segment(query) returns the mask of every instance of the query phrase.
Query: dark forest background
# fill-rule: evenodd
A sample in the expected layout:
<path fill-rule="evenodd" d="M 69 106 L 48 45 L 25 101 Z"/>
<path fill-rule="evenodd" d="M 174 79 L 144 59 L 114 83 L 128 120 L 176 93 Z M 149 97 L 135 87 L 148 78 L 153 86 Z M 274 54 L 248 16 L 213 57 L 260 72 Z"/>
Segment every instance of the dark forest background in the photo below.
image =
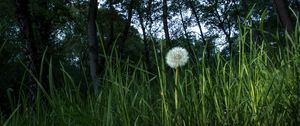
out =
<path fill-rule="evenodd" d="M 102 90 L 101 79 L 107 66 L 107 56 L 114 52 L 119 56 L 121 61 L 137 64 L 143 62 L 146 70 L 153 74 L 157 74 L 154 54 L 165 53 L 160 49 L 167 50 L 175 46 L 182 46 L 190 52 L 190 64 L 205 61 L 213 69 L 215 64 L 214 57 L 219 54 L 226 60 L 237 60 L 239 35 L 243 34 L 242 27 L 252 28 L 253 33 L 251 37 L 258 46 L 265 41 L 269 55 L 275 55 L 279 50 L 287 45 L 284 35 L 293 33 L 300 8 L 300 2 L 296 0 L 99 0 L 0 0 L 0 7 L 0 105 L 2 114 L 8 116 L 12 111 L 10 107 L 10 99 L 16 99 L 20 94 L 20 90 L 27 96 L 29 102 L 35 100 L 38 86 L 36 79 L 42 84 L 47 92 L 49 90 L 50 76 L 57 88 L 63 86 L 64 80 L 61 70 L 62 66 L 80 87 L 81 92 L 92 92 L 97 95 Z M 250 36 L 245 40 L 246 44 L 250 41 Z M 50 68 L 53 75 L 49 75 Z"/>

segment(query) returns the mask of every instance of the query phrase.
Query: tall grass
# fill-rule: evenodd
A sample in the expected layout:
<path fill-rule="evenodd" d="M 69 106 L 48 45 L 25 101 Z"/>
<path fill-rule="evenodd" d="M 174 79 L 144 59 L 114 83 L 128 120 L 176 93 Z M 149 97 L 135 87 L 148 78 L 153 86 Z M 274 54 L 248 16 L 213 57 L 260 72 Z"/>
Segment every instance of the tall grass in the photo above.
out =
<path fill-rule="evenodd" d="M 239 36 L 238 46 L 238 50 L 228 61 L 218 53 L 214 58 L 214 67 L 209 66 L 203 61 L 199 61 L 195 64 L 191 63 L 187 66 L 180 68 L 179 72 L 178 87 L 178 107 L 175 108 L 174 95 L 174 83 L 175 71 L 169 70 L 165 64 L 164 57 L 165 51 L 162 45 L 161 47 L 152 46 L 155 52 L 159 47 L 160 53 L 154 53 L 154 62 L 156 65 L 155 73 L 148 72 L 143 61 L 134 64 L 127 60 L 121 60 L 115 52 L 109 56 L 105 56 L 106 60 L 106 65 L 104 73 L 101 79 L 101 92 L 96 96 L 91 92 L 84 93 L 80 91 L 80 86 L 65 69 L 62 64 L 60 68 L 63 79 L 62 87 L 55 87 L 51 59 L 49 67 L 49 84 L 50 92 L 45 91 L 38 77 L 35 78 L 39 85 L 39 94 L 34 107 L 36 111 L 32 111 L 25 93 L 21 92 L 18 100 L 12 103 L 11 108 L 13 111 L 9 118 L 0 117 L 0 122 L 7 126 L 36 125 L 40 126 L 47 125 L 89 125 L 93 126 L 106 125 L 122 125 L 126 126 L 139 125 L 241 125 L 295 125 L 300 124 L 300 88 L 299 84 L 300 60 L 300 28 L 297 24 L 294 34 L 285 33 L 286 41 L 286 47 L 277 49 L 277 51 L 270 55 L 270 48 L 266 45 L 268 41 L 263 41 L 258 44 L 252 38 L 253 33 L 252 29 L 244 28 Z"/>

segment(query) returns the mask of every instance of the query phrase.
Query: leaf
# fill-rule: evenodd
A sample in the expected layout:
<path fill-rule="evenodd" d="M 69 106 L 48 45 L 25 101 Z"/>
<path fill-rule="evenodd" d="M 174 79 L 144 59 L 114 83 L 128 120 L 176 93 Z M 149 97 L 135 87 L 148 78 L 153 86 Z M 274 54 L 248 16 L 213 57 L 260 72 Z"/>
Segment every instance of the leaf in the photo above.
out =
<path fill-rule="evenodd" d="M 16 113 L 19 109 L 21 105 L 18 105 L 18 106 L 12 113 L 9 117 L 5 122 L 3 125 L 3 126 L 7 126 L 7 125 L 11 119 Z"/>
<path fill-rule="evenodd" d="M 260 23 L 259 30 L 262 31 L 263 31 L 264 27 L 264 20 L 267 13 L 267 9 L 264 9 L 264 10 L 260 18 Z"/>
<path fill-rule="evenodd" d="M 4 42 L 0 48 L 0 55 L 2 51 L 7 41 L 4 41 Z"/>

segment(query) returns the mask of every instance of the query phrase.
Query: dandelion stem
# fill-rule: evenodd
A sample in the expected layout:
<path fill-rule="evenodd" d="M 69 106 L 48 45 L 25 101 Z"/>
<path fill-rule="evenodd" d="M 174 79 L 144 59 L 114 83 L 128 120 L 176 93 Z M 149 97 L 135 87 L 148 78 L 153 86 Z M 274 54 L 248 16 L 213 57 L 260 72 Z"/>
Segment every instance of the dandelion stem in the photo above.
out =
<path fill-rule="evenodd" d="M 179 89 L 178 85 L 179 71 L 178 67 L 176 67 L 175 80 L 175 92 L 174 90 L 175 94 L 174 96 L 175 98 L 175 108 L 177 112 L 178 106 L 178 87 Z"/>

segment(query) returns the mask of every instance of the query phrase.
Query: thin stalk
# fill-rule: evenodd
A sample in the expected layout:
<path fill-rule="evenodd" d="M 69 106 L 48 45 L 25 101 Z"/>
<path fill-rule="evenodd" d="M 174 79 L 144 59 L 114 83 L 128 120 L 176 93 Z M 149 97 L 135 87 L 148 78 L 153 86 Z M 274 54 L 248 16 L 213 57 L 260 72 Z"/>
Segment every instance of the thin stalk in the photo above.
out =
<path fill-rule="evenodd" d="M 174 93 L 175 101 L 175 108 L 177 112 L 179 104 L 178 101 L 178 88 L 179 88 L 178 84 L 179 70 L 177 66 L 175 76 L 175 92 L 174 90 L 175 94 Z"/>

